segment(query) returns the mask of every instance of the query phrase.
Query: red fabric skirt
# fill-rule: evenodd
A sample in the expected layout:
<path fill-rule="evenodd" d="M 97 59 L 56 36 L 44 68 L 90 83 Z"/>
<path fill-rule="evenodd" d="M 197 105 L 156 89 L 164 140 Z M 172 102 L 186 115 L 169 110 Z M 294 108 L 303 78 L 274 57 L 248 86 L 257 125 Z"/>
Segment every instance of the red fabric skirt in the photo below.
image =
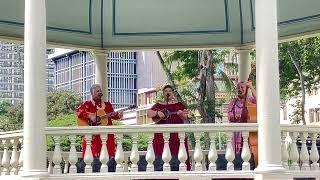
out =
<path fill-rule="evenodd" d="M 153 143 L 154 152 L 156 156 L 162 156 L 162 154 L 164 146 L 164 141 L 162 133 L 155 133 Z M 172 156 L 178 156 L 179 149 L 180 143 L 179 136 L 178 138 L 178 133 L 170 133 L 169 145 L 170 151 Z M 189 157 L 188 145 L 188 141 L 186 137 L 184 142 L 187 153 L 187 157 L 188 157 L 185 163 L 186 163 L 187 167 L 187 170 L 190 171 L 191 167 Z"/>
<path fill-rule="evenodd" d="M 102 142 L 100 136 L 101 135 L 93 135 L 92 137 L 91 144 L 91 148 L 92 154 L 94 158 L 99 158 L 102 146 Z M 115 146 L 115 142 L 114 135 L 112 134 L 108 134 L 108 138 L 106 144 L 107 144 L 107 148 L 109 156 L 110 157 L 114 157 L 115 155 L 115 150 L 116 150 Z M 82 156 L 83 158 L 86 150 L 86 140 L 84 136 L 82 139 Z"/>

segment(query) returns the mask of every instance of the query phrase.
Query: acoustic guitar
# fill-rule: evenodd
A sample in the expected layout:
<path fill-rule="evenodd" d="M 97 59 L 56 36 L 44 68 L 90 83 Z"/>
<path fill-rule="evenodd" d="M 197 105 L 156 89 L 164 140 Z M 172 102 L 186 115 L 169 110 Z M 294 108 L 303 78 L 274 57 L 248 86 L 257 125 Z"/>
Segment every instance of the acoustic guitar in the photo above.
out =
<path fill-rule="evenodd" d="M 163 113 L 165 116 L 164 118 L 161 118 L 157 116 L 153 118 L 152 118 L 155 122 L 159 122 L 161 120 L 167 120 L 173 115 L 177 115 L 177 112 L 172 112 L 167 109 L 161 109 L 163 110 L 157 109 L 155 109 L 155 111 L 159 111 Z M 188 119 L 183 123 L 190 123 L 189 119 Z"/>
<path fill-rule="evenodd" d="M 77 125 L 80 126 L 107 126 L 108 124 L 108 118 L 113 116 L 117 114 L 119 111 L 107 113 L 104 110 L 104 108 L 97 108 L 96 116 L 97 120 L 98 121 L 94 122 L 90 121 L 91 120 L 77 118 Z M 126 108 L 120 110 L 122 111 L 131 110 L 131 109 L 135 109 L 137 107 L 134 105 L 132 105 Z"/>

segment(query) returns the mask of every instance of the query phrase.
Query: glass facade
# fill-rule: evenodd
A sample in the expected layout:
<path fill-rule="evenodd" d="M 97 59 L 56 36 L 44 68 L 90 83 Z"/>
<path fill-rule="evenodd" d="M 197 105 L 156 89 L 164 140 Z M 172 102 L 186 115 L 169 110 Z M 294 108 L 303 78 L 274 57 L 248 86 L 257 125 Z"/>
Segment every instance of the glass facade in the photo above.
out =
<path fill-rule="evenodd" d="M 73 51 L 60 56 L 52 58 L 55 64 L 55 86 L 57 90 L 71 90 L 80 93 L 84 100 L 88 100 L 91 98 L 90 91 L 90 87 L 94 84 L 95 72 L 95 64 L 93 56 L 90 52 L 78 51 Z M 127 107 L 127 106 L 136 104 L 137 82 L 137 74 L 136 70 L 137 60 L 135 52 L 112 52 L 107 56 L 108 60 L 107 67 L 108 71 L 107 75 L 108 85 L 108 98 L 115 108 Z"/>
<path fill-rule="evenodd" d="M 24 71 L 24 62 L 23 60 L 24 56 L 23 49 L 23 45 L 16 45 L 16 44 L 0 42 L 0 99 L 15 104 L 21 101 L 23 97 L 24 83 L 23 77 Z M 54 75 L 53 77 L 54 71 L 54 63 L 49 61 L 48 62 L 47 67 L 48 67 L 47 71 L 48 75 L 47 79 L 48 85 L 48 91 L 52 91 L 54 87 Z M 48 49 L 46 54 L 54 52 L 52 49 Z"/>

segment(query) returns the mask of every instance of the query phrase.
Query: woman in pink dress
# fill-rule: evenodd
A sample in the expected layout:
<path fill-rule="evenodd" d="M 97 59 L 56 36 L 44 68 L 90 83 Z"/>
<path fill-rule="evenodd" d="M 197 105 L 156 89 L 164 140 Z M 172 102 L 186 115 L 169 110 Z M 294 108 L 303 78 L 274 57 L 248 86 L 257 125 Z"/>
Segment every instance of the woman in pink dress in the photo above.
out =
<path fill-rule="evenodd" d="M 247 123 L 247 122 L 249 118 L 249 113 L 246 105 L 246 101 L 248 101 L 254 104 L 256 104 L 256 92 L 252 85 L 251 81 L 246 82 L 248 83 L 243 82 L 239 82 L 237 85 L 237 95 L 238 97 L 233 99 L 229 102 L 228 109 L 228 118 L 230 123 Z M 242 160 L 241 155 L 243 143 L 243 140 L 241 132 L 235 132 L 232 140 L 233 144 L 233 148 L 235 152 L 235 156 L 234 165 L 236 170 L 237 170 L 241 169 L 242 165 Z M 253 96 L 247 97 L 247 91 L 250 90 Z M 254 161 L 252 165 L 252 160 L 250 160 L 251 168 L 252 170 L 254 167 Z"/>

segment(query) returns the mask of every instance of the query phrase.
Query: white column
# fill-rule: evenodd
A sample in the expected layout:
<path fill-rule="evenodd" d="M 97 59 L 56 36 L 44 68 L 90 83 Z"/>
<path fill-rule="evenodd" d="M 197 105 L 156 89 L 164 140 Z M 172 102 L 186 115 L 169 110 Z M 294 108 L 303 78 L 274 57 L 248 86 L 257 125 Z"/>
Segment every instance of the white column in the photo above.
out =
<path fill-rule="evenodd" d="M 279 117 L 280 117 L 279 72 L 278 51 L 277 10 L 277 0 L 255 0 L 255 17 L 256 31 L 255 35 L 256 39 L 257 75 L 257 117 L 259 126 L 258 131 L 259 151 L 259 164 L 256 170 L 261 176 L 256 179 L 266 179 L 265 174 L 272 172 L 285 171 L 281 164 L 281 146 L 280 123 Z"/>
<path fill-rule="evenodd" d="M 24 156 L 23 167 L 23 176 L 32 176 L 36 177 L 41 176 L 45 176 L 48 174 L 46 168 L 46 143 L 45 128 L 47 121 L 47 104 L 46 100 L 47 96 L 46 71 L 46 10 L 45 1 L 41 0 L 25 0 L 25 17 L 24 40 L 24 135 L 23 139 L 24 145 L 23 158 Z"/>
<path fill-rule="evenodd" d="M 240 81 L 244 82 L 247 81 L 248 77 L 250 73 L 251 68 L 250 63 L 250 49 L 240 49 L 238 50 L 239 54 L 238 71 L 239 82 Z"/>
<path fill-rule="evenodd" d="M 107 52 L 105 51 L 93 51 L 93 53 L 95 57 L 95 84 L 100 84 L 104 95 L 103 98 L 104 101 L 107 101 L 108 97 L 108 91 L 107 74 Z"/>

